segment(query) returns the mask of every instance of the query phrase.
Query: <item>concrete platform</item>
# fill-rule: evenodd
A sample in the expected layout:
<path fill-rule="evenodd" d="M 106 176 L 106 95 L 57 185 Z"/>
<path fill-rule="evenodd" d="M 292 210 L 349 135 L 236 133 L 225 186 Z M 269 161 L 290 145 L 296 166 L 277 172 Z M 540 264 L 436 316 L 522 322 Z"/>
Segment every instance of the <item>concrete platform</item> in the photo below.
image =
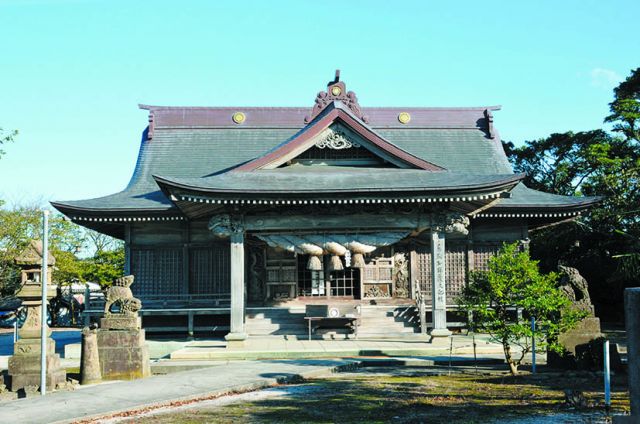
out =
<path fill-rule="evenodd" d="M 309 340 L 274 336 L 259 338 L 249 338 L 242 348 L 229 347 L 224 339 L 216 340 L 196 341 L 188 343 L 182 348 L 171 352 L 169 356 L 170 360 L 248 360 L 271 359 L 291 359 L 337 357 L 382 356 L 448 356 L 451 348 L 449 343 L 434 345 L 425 340 L 407 339 L 383 340 Z M 451 355 L 473 355 L 473 340 L 470 336 L 454 335 L 452 339 Z M 476 352 L 477 356 L 488 355 L 503 355 L 503 349 L 501 345 L 489 342 L 486 335 L 476 336 Z"/>
<path fill-rule="evenodd" d="M 44 397 L 38 396 L 4 402 L 0 405 L 0 423 L 38 424 L 43 423 L 67 423 L 105 416 L 121 414 L 126 415 L 128 411 L 133 411 L 222 396 L 226 394 L 250 391 L 301 378 L 308 378 L 358 366 L 357 361 L 338 359 L 314 360 L 255 362 L 249 361 L 222 363 L 212 366 L 125 382 L 111 382 L 87 386 L 81 386 L 75 391 L 52 392 Z"/>

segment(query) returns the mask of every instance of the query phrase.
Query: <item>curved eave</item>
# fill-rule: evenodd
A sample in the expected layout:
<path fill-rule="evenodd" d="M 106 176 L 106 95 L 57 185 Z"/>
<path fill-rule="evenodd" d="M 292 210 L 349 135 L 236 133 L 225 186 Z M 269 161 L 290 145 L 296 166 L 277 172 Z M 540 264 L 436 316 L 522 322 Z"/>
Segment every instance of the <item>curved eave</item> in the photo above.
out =
<path fill-rule="evenodd" d="M 605 199 L 599 196 L 597 197 L 588 197 L 581 201 L 554 205 L 526 204 L 512 205 L 505 207 L 496 206 L 488 210 L 473 216 L 476 219 L 526 219 L 529 230 L 534 230 L 556 225 L 567 222 L 573 221 L 578 218 L 590 208 Z"/>
<path fill-rule="evenodd" d="M 308 198 L 315 198 L 318 194 L 329 195 L 379 195 L 387 193 L 396 195 L 411 193 L 416 196 L 434 194 L 440 195 L 447 194 L 455 195 L 461 193 L 472 194 L 483 193 L 491 191 L 510 189 L 523 179 L 525 174 L 515 174 L 510 177 L 481 184 L 470 184 L 451 186 L 423 187 L 419 186 L 403 187 L 348 188 L 306 189 L 298 189 L 294 187 L 285 189 L 265 189 L 258 187 L 252 188 L 232 189 L 190 184 L 173 179 L 154 175 L 153 177 L 166 195 L 171 196 L 175 190 L 196 195 L 211 195 L 222 198 L 227 197 L 240 198 L 238 197 L 254 198 L 260 196 L 272 197 L 282 195 L 289 197 L 293 195 L 299 195 Z"/>
<path fill-rule="evenodd" d="M 258 190 L 246 191 L 213 189 L 209 187 L 199 187 L 166 178 L 155 176 L 156 181 L 163 191 L 185 215 L 193 219 L 217 213 L 227 208 L 248 207 L 262 209 L 262 208 L 295 207 L 308 205 L 325 204 L 373 205 L 378 204 L 415 204 L 448 203 L 452 209 L 467 214 L 485 207 L 503 197 L 508 196 L 508 192 L 522 179 L 524 175 L 514 175 L 491 184 L 458 186 L 455 190 L 450 187 L 444 187 L 416 190 L 415 186 L 407 190 L 396 190 L 390 189 L 369 191 L 359 190 L 355 191 L 341 190 L 314 191 L 295 192 L 291 190 L 272 192 L 266 192 Z"/>
<path fill-rule="evenodd" d="M 173 205 L 168 205 L 167 207 L 157 208 L 146 208 L 142 209 L 138 208 L 115 208 L 93 207 L 88 207 L 73 205 L 62 202 L 51 201 L 50 204 L 62 213 L 66 215 L 70 213 L 99 214 L 114 214 L 116 215 L 137 213 L 142 214 L 153 213 L 151 214 L 169 212 L 176 209 Z"/>
<path fill-rule="evenodd" d="M 124 239 L 125 235 L 125 225 L 129 223 L 138 222 L 163 221 L 174 221 L 186 219 L 174 204 L 167 208 L 142 209 L 122 208 L 92 208 L 69 205 L 62 202 L 49 202 L 53 207 L 66 216 L 73 222 L 84 227 L 106 234 L 119 239 Z"/>
<path fill-rule="evenodd" d="M 596 196 L 588 197 L 584 196 L 583 200 L 575 201 L 576 197 L 570 202 L 563 204 L 548 204 L 532 203 L 528 204 L 526 203 L 510 205 L 498 205 L 494 208 L 495 210 L 516 211 L 536 211 L 559 210 L 579 209 L 583 210 L 593 206 L 598 203 L 602 202 L 605 198 L 601 196 Z"/>

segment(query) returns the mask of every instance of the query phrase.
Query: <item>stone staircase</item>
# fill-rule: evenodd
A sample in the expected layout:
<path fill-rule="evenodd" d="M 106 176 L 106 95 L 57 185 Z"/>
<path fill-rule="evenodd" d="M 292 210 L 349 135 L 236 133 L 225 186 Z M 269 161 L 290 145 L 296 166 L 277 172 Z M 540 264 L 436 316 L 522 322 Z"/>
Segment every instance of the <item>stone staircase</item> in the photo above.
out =
<path fill-rule="evenodd" d="M 412 305 L 363 305 L 361 311 L 361 318 L 358 333 L 359 339 L 403 339 L 419 337 L 419 320 L 416 308 Z M 246 317 L 246 330 L 250 337 L 269 337 L 278 336 L 306 340 L 308 336 L 308 327 L 305 318 L 305 305 L 274 308 L 247 308 Z M 353 338 L 350 330 L 346 328 L 328 328 L 322 327 L 315 330 L 312 336 L 313 339 L 338 340 L 342 339 Z M 314 326 L 319 325 L 315 321 Z"/>

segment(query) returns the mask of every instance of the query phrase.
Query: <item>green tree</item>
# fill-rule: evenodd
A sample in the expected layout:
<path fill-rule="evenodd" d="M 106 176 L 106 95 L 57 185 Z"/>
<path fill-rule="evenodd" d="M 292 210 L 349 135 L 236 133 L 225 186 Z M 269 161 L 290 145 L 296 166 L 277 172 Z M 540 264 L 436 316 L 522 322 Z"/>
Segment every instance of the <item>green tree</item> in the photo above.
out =
<path fill-rule="evenodd" d="M 609 104 L 611 114 L 605 118 L 605 122 L 613 123 L 613 131 L 617 132 L 623 135 L 626 140 L 638 142 L 640 139 L 640 68 L 631 71 L 631 75 L 614 89 L 614 101 Z"/>
<path fill-rule="evenodd" d="M 100 284 L 101 286 L 110 285 L 114 279 L 124 275 L 124 267 L 125 261 L 124 246 L 119 242 L 114 250 L 107 250 L 97 251 L 93 257 L 84 260 L 84 281 L 90 281 Z"/>
<path fill-rule="evenodd" d="M 543 270 L 554 270 L 560 260 L 578 267 L 591 284 L 590 291 L 600 313 L 620 314 L 619 304 L 625 287 L 640 284 L 640 191 L 637 186 L 640 176 L 640 146 L 638 140 L 638 131 L 640 123 L 640 68 L 633 71 L 631 75 L 614 90 L 615 98 L 610 105 L 611 113 L 605 120 L 613 124 L 613 133 L 597 130 L 574 133 L 553 134 L 546 138 L 525 142 L 523 146 L 516 147 L 511 143 L 505 143 L 505 150 L 516 171 L 528 173 L 524 183 L 532 188 L 557 194 L 603 196 L 603 200 L 585 215 L 574 222 L 538 231 L 532 233 L 531 253 L 534 258 L 540 259 Z"/>
<path fill-rule="evenodd" d="M 24 250 L 31 241 L 42 238 L 42 210 L 36 205 L 28 205 L 24 206 L 18 206 L 8 209 L 0 209 L 0 297 L 13 295 L 19 287 L 19 271 L 14 262 L 14 258 Z M 79 259 L 74 255 L 86 244 L 86 238 L 82 229 L 59 214 L 50 215 L 49 248 L 51 252 L 57 260 L 52 277 L 54 281 L 67 281 L 81 278 Z"/>
<path fill-rule="evenodd" d="M 15 138 L 19 132 L 16 130 L 6 132 L 1 126 L 0 129 L 0 147 L 5 144 L 12 142 Z M 0 148 L 0 159 L 5 153 L 5 151 Z M 1 202 L 0 206 L 2 206 Z"/>
<path fill-rule="evenodd" d="M 528 252 L 520 250 L 517 243 L 503 245 L 498 255 L 489 260 L 488 271 L 479 271 L 471 273 L 471 283 L 466 287 L 458 301 L 464 311 L 470 313 L 473 318 L 470 327 L 473 331 L 487 332 L 494 341 L 502 344 L 506 361 L 512 374 L 517 375 L 519 366 L 526 355 L 532 351 L 532 330 L 528 320 L 519 319 L 514 309 L 522 310 L 523 316 L 535 318 L 538 328 L 536 332 L 536 350 L 544 351 L 548 348 L 555 351 L 561 351 L 562 347 L 555 342 L 559 333 L 573 327 L 582 316 L 580 312 L 572 310 L 570 300 L 556 285 L 557 275 L 553 273 L 545 274 L 540 273 L 537 261 L 531 259 Z M 515 347 L 520 349 L 519 353 L 515 353 Z"/>

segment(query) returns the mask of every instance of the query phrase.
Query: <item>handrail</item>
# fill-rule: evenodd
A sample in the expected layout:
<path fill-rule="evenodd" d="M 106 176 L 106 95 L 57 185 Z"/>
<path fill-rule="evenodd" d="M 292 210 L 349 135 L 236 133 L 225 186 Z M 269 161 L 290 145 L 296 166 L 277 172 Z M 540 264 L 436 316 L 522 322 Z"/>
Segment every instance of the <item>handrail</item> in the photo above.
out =
<path fill-rule="evenodd" d="M 420 287 L 418 280 L 414 280 L 414 289 L 416 304 L 418 309 L 420 320 L 420 330 L 421 334 L 427 334 L 426 311 L 426 304 L 425 299 Z"/>

